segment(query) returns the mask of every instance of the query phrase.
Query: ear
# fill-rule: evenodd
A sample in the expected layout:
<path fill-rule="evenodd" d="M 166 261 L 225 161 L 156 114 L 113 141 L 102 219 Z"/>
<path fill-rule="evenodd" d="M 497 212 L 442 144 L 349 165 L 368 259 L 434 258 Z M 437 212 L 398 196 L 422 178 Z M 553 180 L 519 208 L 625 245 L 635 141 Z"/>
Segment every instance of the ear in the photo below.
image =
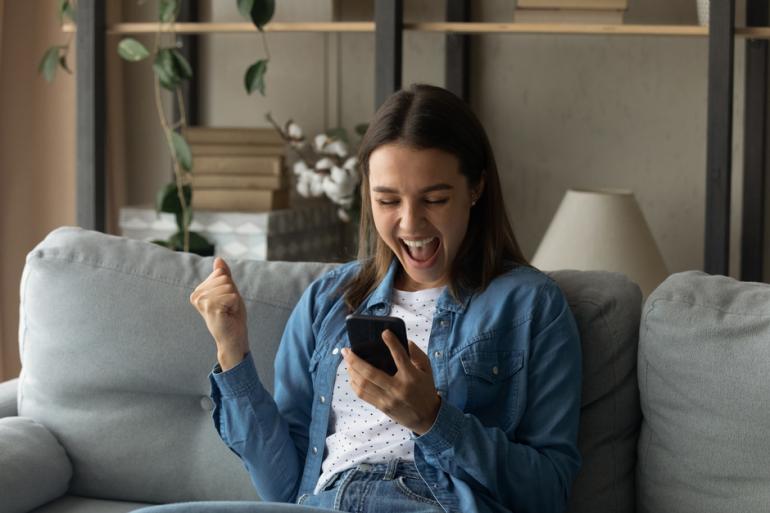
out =
<path fill-rule="evenodd" d="M 486 173 L 482 172 L 481 176 L 477 185 L 472 189 L 471 193 L 471 197 L 474 198 L 473 203 L 477 202 L 480 197 L 483 193 L 485 186 L 485 177 Z"/>

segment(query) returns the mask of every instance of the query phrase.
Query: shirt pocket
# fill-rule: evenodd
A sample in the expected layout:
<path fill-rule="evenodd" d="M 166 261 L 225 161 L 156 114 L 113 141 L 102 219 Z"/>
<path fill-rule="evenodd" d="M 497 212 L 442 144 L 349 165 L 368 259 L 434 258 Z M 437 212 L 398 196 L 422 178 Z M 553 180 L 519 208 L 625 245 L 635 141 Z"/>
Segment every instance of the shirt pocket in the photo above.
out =
<path fill-rule="evenodd" d="M 521 381 L 526 373 L 522 372 L 524 365 L 524 351 L 498 350 L 484 350 L 472 346 L 461 352 L 459 356 L 467 389 L 466 412 L 476 415 L 484 425 L 500 427 L 507 432 L 519 416 Z"/>

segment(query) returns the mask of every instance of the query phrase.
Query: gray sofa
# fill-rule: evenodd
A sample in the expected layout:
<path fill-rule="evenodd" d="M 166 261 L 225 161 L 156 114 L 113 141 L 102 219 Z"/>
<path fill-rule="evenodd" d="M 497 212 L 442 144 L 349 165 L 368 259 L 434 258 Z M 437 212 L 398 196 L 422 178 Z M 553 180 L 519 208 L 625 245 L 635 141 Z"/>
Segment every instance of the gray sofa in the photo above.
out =
<path fill-rule="evenodd" d="M 188 302 L 189 293 L 211 272 L 212 259 L 169 251 L 150 244 L 72 228 L 56 229 L 29 254 L 21 282 L 20 339 L 23 371 L 19 379 L 0 384 L 0 512 L 126 512 L 145 504 L 198 500 L 259 500 L 240 461 L 220 440 L 213 427 L 207 376 L 215 360 L 215 348 L 201 318 Z M 604 513 L 757 512 L 770 510 L 770 297 L 770 287 L 692 272 L 671 276 L 642 306 L 639 288 L 620 275 L 600 272 L 559 271 L 551 274 L 565 292 L 581 331 L 584 373 L 580 443 L 585 463 L 573 489 L 570 511 Z M 235 261 L 229 263 L 249 310 L 250 343 L 262 381 L 270 388 L 273 379 L 272 358 L 288 315 L 304 288 L 332 264 Z"/>

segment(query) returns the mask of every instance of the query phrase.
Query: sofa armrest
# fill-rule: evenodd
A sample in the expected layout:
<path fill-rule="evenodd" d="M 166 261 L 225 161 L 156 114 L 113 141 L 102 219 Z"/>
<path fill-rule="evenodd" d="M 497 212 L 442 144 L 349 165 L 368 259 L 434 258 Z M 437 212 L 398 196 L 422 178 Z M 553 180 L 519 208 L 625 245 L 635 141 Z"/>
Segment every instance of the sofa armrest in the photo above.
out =
<path fill-rule="evenodd" d="M 40 424 L 26 417 L 7 417 L 0 419 L 0 491 L 2 498 L 0 509 L 1 513 L 24 513 L 61 496 L 67 491 L 72 474 L 72 466 L 64 449 L 50 431 Z"/>
<path fill-rule="evenodd" d="M 0 382 L 0 418 L 9 417 L 18 415 L 17 404 L 17 396 L 19 379 L 18 378 L 3 382 Z"/>

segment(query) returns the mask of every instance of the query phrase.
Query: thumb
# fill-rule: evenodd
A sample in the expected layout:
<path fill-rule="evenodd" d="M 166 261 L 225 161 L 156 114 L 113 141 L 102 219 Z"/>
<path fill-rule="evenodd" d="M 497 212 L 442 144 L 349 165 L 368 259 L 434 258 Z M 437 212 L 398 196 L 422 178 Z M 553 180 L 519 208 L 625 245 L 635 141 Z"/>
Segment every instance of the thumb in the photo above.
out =
<path fill-rule="evenodd" d="M 229 267 L 225 261 L 220 257 L 216 257 L 213 264 L 213 270 L 220 269 L 221 269 L 227 274 L 225 275 L 231 276 L 230 268 Z"/>
<path fill-rule="evenodd" d="M 413 364 L 418 368 L 424 372 L 431 372 L 431 368 L 430 361 L 428 357 L 420 348 L 417 344 L 410 340 L 409 343 L 409 350 L 410 358 Z"/>

